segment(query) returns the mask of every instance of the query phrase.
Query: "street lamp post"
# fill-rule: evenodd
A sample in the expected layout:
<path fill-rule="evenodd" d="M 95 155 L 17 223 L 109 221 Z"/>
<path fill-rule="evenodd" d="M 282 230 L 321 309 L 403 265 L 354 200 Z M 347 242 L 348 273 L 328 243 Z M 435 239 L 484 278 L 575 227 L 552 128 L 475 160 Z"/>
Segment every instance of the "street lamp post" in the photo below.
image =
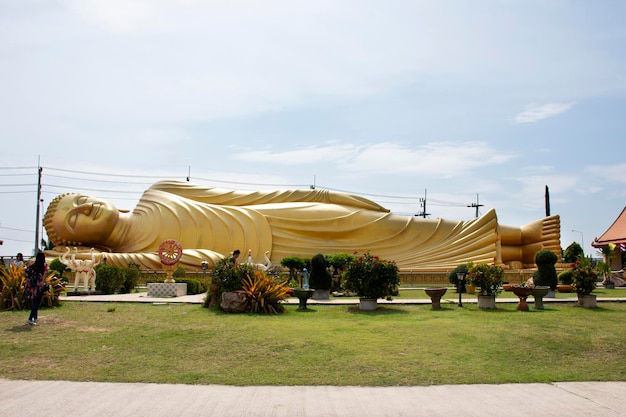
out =
<path fill-rule="evenodd" d="M 204 261 L 201 264 L 202 269 L 203 273 L 203 280 L 206 281 L 206 272 L 208 268 L 208 262 Z"/>
<path fill-rule="evenodd" d="M 459 295 L 458 307 L 462 307 L 462 293 L 466 292 L 465 281 L 465 272 L 457 272 L 457 276 L 458 282 L 457 287 L 457 291 Z"/>
<path fill-rule="evenodd" d="M 580 233 L 581 237 L 581 245 L 583 252 L 583 256 L 585 252 L 584 243 L 584 236 L 582 231 L 580 231 L 572 229 L 572 232 Z"/>

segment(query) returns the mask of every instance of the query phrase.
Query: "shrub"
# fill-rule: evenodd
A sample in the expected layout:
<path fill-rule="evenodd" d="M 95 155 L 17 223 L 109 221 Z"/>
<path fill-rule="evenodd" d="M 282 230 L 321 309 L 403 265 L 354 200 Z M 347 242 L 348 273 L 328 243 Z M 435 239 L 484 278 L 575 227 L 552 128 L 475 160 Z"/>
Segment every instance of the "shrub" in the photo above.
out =
<path fill-rule="evenodd" d="M 95 267 L 96 275 L 96 290 L 101 292 L 104 294 L 113 294 L 119 291 L 123 287 L 125 278 L 121 267 L 109 264 L 100 264 Z"/>
<path fill-rule="evenodd" d="M 203 293 L 207 291 L 207 287 L 200 279 L 194 278 L 180 278 L 175 280 L 178 283 L 187 283 L 187 294 L 190 295 Z"/>
<path fill-rule="evenodd" d="M 173 278 L 184 278 L 186 277 L 186 273 L 185 269 L 181 266 L 180 266 L 174 271 L 173 276 Z"/>
<path fill-rule="evenodd" d="M 243 279 L 243 290 L 248 300 L 250 311 L 254 313 L 275 314 L 284 311 L 284 307 L 281 303 L 287 296 L 289 289 L 285 283 L 274 279 L 268 276 L 263 271 L 253 271 Z"/>
<path fill-rule="evenodd" d="M 572 285 L 573 283 L 573 271 L 571 270 L 566 270 L 558 274 L 558 279 L 561 284 L 566 285 Z"/>
<path fill-rule="evenodd" d="M 65 280 L 64 275 L 65 272 L 71 270 L 65 266 L 59 259 L 60 258 L 55 258 L 50 262 L 49 266 L 49 270 L 52 271 L 56 271 L 57 275 L 60 279 Z"/>
<path fill-rule="evenodd" d="M 538 270 L 533 275 L 533 279 L 535 286 L 549 286 L 551 290 L 555 290 L 558 283 L 558 279 L 555 267 L 558 258 L 556 254 L 549 250 L 540 250 L 535 255 L 535 262 L 538 268 Z"/>
<path fill-rule="evenodd" d="M 344 277 L 346 289 L 354 292 L 361 298 L 367 298 L 376 299 L 385 296 L 390 296 L 397 288 L 400 283 L 397 266 L 394 262 L 381 259 L 367 252 L 359 257 L 355 257 L 348 265 L 344 273 Z"/>
<path fill-rule="evenodd" d="M 455 286 L 455 287 L 458 286 L 458 278 L 457 273 L 462 272 L 466 274 L 467 274 L 468 270 L 468 268 L 467 264 L 461 264 L 463 265 L 458 265 L 454 270 L 449 273 L 448 278 L 449 282 Z"/>
<path fill-rule="evenodd" d="M 131 266 L 122 268 L 122 274 L 124 279 L 122 285 L 120 289 L 120 293 L 129 293 L 134 290 L 137 285 L 138 280 L 141 275 L 141 271 L 137 267 Z M 97 280 L 99 280 L 99 276 L 97 276 Z"/>
<path fill-rule="evenodd" d="M 218 284 L 220 288 L 220 292 L 229 292 L 243 289 L 242 288 L 242 281 L 247 275 L 251 271 L 251 267 L 246 264 L 240 264 L 236 267 L 233 266 L 227 258 L 224 258 L 217 262 L 211 272 L 212 283 Z"/>
<path fill-rule="evenodd" d="M 325 257 L 321 254 L 316 254 L 311 260 L 311 272 L 309 277 L 309 281 L 310 287 L 314 289 L 325 290 L 329 290 L 331 286 L 332 281 L 332 277 L 327 268 L 328 268 Z"/>

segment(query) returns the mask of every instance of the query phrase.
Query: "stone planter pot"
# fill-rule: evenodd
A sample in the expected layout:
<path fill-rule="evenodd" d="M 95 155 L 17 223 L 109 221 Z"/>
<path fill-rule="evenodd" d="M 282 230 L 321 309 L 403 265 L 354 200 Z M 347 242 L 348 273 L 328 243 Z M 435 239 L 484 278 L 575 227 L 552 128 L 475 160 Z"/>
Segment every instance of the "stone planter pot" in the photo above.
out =
<path fill-rule="evenodd" d="M 427 295 L 431 298 L 432 308 L 433 309 L 439 309 L 442 307 L 441 306 L 440 302 L 443 295 L 447 292 L 447 288 L 427 288 L 423 291 L 425 291 Z"/>
<path fill-rule="evenodd" d="M 596 295 L 592 294 L 587 295 L 583 295 L 579 294 L 578 297 L 578 304 L 583 307 L 586 308 L 596 308 L 597 306 L 597 300 Z"/>
<path fill-rule="evenodd" d="M 538 286 L 533 289 L 533 290 L 532 294 L 534 298 L 534 305 L 535 309 L 544 309 L 543 300 L 543 299 L 550 291 L 550 287 L 548 286 Z"/>
<path fill-rule="evenodd" d="M 485 309 L 496 309 L 495 296 L 496 295 L 479 295 L 477 296 L 478 302 L 478 308 Z"/>
<path fill-rule="evenodd" d="M 299 300 L 299 305 L 298 310 L 303 310 L 307 309 L 307 300 L 312 297 L 315 291 L 314 289 L 295 288 L 294 290 L 294 294 Z"/>
<path fill-rule="evenodd" d="M 367 298 L 360 298 L 360 301 L 359 306 L 360 310 L 369 311 L 373 311 L 377 309 L 377 299 Z"/>
<path fill-rule="evenodd" d="M 526 301 L 527 297 L 533 293 L 533 288 L 528 287 L 524 287 L 514 286 L 512 289 L 515 295 L 519 297 L 519 302 L 516 309 L 522 311 L 528 311 L 529 309 L 528 305 Z"/>
<path fill-rule="evenodd" d="M 557 290 L 562 293 L 571 293 L 573 290 L 573 285 L 560 284 L 558 285 L 557 286 Z"/>

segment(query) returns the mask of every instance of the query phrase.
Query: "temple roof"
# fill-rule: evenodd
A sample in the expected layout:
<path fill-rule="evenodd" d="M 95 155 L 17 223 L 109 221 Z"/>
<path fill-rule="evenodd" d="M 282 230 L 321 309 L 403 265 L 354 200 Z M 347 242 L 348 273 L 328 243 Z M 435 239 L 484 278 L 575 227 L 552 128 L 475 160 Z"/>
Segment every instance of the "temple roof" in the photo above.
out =
<path fill-rule="evenodd" d="M 598 238 L 594 239 L 592 246 L 597 248 L 605 246 L 610 243 L 618 244 L 621 243 L 626 243 L 626 206 L 620 214 L 609 228 Z"/>

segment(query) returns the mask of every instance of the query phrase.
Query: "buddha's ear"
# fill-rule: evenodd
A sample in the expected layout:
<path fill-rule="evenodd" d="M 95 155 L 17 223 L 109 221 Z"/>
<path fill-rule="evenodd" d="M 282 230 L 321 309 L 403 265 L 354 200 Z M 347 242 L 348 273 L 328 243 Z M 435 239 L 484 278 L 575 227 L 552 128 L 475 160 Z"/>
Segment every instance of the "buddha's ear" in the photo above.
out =
<path fill-rule="evenodd" d="M 119 209 L 117 210 L 121 213 L 129 213 L 130 211 L 126 209 Z"/>

